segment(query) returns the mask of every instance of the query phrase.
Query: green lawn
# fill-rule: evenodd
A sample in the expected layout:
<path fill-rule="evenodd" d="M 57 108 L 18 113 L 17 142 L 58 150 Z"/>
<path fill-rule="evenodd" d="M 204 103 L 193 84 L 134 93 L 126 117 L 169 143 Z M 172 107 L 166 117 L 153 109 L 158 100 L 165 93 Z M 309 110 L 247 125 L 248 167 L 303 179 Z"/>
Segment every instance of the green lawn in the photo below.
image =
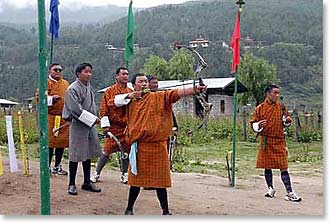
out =
<path fill-rule="evenodd" d="M 201 145 L 193 144 L 187 147 L 177 147 L 175 159 L 174 169 L 179 172 L 196 172 L 212 174 L 216 175 L 227 176 L 226 158 L 226 152 L 232 150 L 232 141 L 221 140 L 210 144 Z M 289 166 L 290 172 L 302 175 L 312 175 L 323 172 L 323 153 L 322 142 L 302 143 L 298 143 L 288 142 L 289 156 Z M 236 163 L 235 165 L 237 177 L 244 178 L 259 174 L 262 175 L 263 171 L 255 167 L 258 148 L 258 143 L 238 141 L 236 147 Z"/>

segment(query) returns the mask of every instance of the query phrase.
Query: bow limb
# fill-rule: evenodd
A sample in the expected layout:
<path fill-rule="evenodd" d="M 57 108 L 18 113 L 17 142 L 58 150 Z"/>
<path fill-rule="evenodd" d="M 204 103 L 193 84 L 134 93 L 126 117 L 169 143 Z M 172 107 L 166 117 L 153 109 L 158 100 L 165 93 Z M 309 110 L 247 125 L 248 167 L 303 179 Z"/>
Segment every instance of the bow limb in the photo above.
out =
<path fill-rule="evenodd" d="M 109 131 L 110 132 L 108 132 L 105 134 L 98 134 L 99 138 L 108 138 L 106 137 L 113 139 L 117 144 L 120 150 L 121 156 L 122 159 L 126 159 L 128 158 L 128 154 L 125 152 L 123 147 L 118 138 L 115 136 Z"/>
<path fill-rule="evenodd" d="M 191 47 L 179 44 L 180 43 L 176 43 L 175 45 L 174 43 L 174 48 L 178 49 L 182 48 L 182 47 L 187 49 L 193 53 L 198 57 L 198 64 L 195 71 L 196 79 L 198 78 L 199 84 L 200 86 L 205 85 L 203 81 L 201 74 L 200 76 L 201 71 L 207 67 L 207 64 L 203 57 L 194 49 Z M 212 108 L 212 103 L 208 103 L 206 100 L 206 94 L 204 93 L 196 93 L 195 96 L 196 98 L 203 108 L 203 119 L 202 121 L 197 128 L 198 129 L 202 128 L 202 127 L 207 121 Z M 193 86 L 195 89 L 195 79 L 193 82 Z"/>
<path fill-rule="evenodd" d="M 212 107 L 212 103 L 208 103 L 206 100 L 206 94 L 204 93 L 197 93 L 196 95 L 195 93 L 196 100 L 197 99 L 203 108 L 203 117 L 202 121 L 198 126 L 197 128 L 198 130 L 202 128 L 208 120 Z M 203 86 L 205 85 L 203 81 L 202 77 L 200 74 L 201 71 L 207 67 L 207 64 L 204 59 L 197 51 L 190 47 L 186 47 L 191 51 L 197 56 L 199 60 L 198 65 L 195 71 L 196 77 L 198 78 L 199 84 L 199 85 Z M 194 82 L 194 88 L 195 86 L 195 80 Z"/>

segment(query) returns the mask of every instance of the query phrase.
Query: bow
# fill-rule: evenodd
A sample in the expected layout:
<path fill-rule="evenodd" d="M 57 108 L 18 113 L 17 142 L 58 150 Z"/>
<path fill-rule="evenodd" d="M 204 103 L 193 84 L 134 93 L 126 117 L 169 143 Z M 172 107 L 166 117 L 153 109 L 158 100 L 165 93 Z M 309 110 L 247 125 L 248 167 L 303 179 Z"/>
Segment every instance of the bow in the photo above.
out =
<path fill-rule="evenodd" d="M 202 78 L 201 74 L 200 74 L 202 70 L 204 70 L 207 66 L 207 64 L 203 57 L 194 49 L 191 47 L 185 45 L 181 45 L 179 42 L 175 42 L 174 45 L 174 49 L 178 49 L 185 48 L 192 52 L 193 53 L 198 57 L 198 63 L 196 68 L 194 72 L 196 77 L 193 82 L 193 86 L 195 87 L 196 83 L 195 84 L 197 77 L 199 85 L 203 86 L 205 85 Z M 212 103 L 208 103 L 206 100 L 206 93 L 204 92 L 199 92 L 201 93 L 197 93 L 194 95 L 201 105 L 203 109 L 203 117 L 202 121 L 197 127 L 198 130 L 202 128 L 204 126 L 207 121 L 212 108 Z"/>
<path fill-rule="evenodd" d="M 110 138 L 114 140 L 117 144 L 120 150 L 121 155 L 121 159 L 126 159 L 128 158 L 128 154 L 124 151 L 124 149 L 118 138 L 111 133 L 112 132 L 107 132 L 106 134 L 102 134 L 98 133 L 98 137 L 101 139 L 106 138 Z"/>
<path fill-rule="evenodd" d="M 172 168 L 173 162 L 173 156 L 174 156 L 173 154 L 174 150 L 177 137 L 175 135 L 171 135 L 169 138 L 169 153 L 170 167 L 171 171 L 173 167 Z"/>

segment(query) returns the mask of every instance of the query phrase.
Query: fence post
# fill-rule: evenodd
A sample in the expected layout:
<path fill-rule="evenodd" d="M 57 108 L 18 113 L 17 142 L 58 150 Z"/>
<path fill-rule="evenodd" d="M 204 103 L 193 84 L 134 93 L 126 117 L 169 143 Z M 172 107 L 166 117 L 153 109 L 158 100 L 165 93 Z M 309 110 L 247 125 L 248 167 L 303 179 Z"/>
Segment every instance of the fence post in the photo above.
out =
<path fill-rule="evenodd" d="M 247 139 L 247 107 L 245 104 L 242 108 L 242 115 L 243 119 L 242 117 L 243 125 L 243 138 L 245 142 Z"/>
<path fill-rule="evenodd" d="M 308 112 L 304 112 L 304 124 L 307 128 L 308 124 L 308 114 L 309 116 Z"/>
<path fill-rule="evenodd" d="M 310 120 L 311 128 L 314 129 L 314 114 L 312 110 L 310 113 Z"/>
<path fill-rule="evenodd" d="M 298 112 L 295 108 L 293 111 L 294 122 L 295 128 L 295 141 L 298 142 L 299 142 L 299 117 Z"/>
<path fill-rule="evenodd" d="M 317 115 L 318 121 L 317 119 L 318 125 L 318 129 L 321 129 L 321 112 L 319 111 L 318 110 Z"/>

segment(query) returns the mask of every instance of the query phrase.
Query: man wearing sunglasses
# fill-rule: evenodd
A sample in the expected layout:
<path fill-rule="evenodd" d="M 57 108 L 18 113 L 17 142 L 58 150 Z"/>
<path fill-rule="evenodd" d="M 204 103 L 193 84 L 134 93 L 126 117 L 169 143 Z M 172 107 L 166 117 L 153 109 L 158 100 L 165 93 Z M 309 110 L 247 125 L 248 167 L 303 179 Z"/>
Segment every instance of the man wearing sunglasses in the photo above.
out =
<path fill-rule="evenodd" d="M 62 78 L 63 72 L 62 66 L 58 63 L 52 63 L 49 67 L 48 72 L 49 76 L 48 81 L 48 94 L 47 98 L 48 108 L 48 127 L 49 149 L 49 164 L 50 170 L 52 174 L 62 175 L 66 175 L 69 173 L 62 169 L 61 161 L 63 156 L 64 148 L 69 147 L 69 127 L 67 126 L 62 128 L 53 134 L 53 130 L 67 123 L 61 117 L 64 105 L 64 100 L 65 92 L 69 85 L 68 81 Z M 53 169 L 51 166 L 52 158 L 54 154 L 55 149 L 55 163 Z"/>

